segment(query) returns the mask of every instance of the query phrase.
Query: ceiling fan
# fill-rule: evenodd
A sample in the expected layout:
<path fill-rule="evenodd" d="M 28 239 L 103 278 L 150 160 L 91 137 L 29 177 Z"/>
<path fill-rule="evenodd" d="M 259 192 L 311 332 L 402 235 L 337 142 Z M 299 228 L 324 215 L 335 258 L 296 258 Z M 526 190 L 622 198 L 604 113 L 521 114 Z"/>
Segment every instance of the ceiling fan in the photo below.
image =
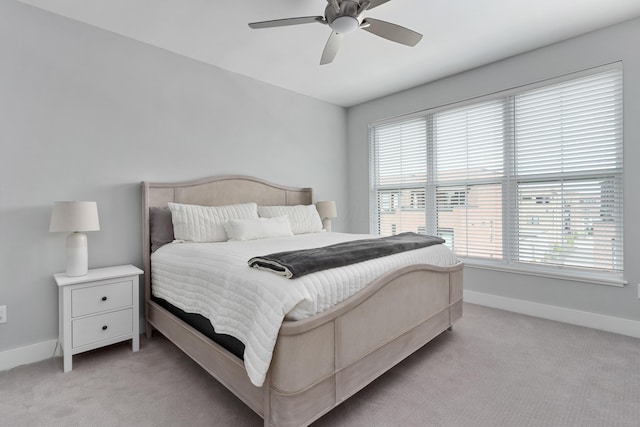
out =
<path fill-rule="evenodd" d="M 384 21 L 364 17 L 364 12 L 386 3 L 391 0 L 327 0 L 328 4 L 325 9 L 325 15 L 290 18 L 250 23 L 249 27 L 257 29 L 312 23 L 328 25 L 332 31 L 323 51 L 320 63 L 322 65 L 331 63 L 342 45 L 344 35 L 352 32 L 358 29 L 362 29 L 383 38 L 402 44 L 413 47 L 422 39 L 422 35 L 404 27 Z"/>

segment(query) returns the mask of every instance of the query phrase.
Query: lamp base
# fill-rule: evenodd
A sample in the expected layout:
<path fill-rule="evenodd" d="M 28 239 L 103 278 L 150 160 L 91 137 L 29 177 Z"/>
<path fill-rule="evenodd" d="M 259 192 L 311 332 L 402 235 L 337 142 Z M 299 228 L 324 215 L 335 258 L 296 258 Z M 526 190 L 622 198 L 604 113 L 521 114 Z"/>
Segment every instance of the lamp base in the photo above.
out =
<path fill-rule="evenodd" d="M 327 232 L 331 232 L 331 219 L 329 218 L 324 218 L 322 221 L 323 227 Z"/>
<path fill-rule="evenodd" d="M 66 262 L 67 260 L 66 272 L 67 276 L 82 276 L 88 274 L 88 260 L 87 237 L 84 233 L 74 232 L 67 236 L 66 243 Z"/>

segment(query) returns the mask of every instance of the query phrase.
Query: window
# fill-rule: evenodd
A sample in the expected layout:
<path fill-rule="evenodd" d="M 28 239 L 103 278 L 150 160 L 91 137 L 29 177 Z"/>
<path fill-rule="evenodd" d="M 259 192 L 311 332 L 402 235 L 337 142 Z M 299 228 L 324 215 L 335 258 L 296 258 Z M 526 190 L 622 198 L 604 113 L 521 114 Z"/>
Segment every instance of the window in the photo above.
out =
<path fill-rule="evenodd" d="M 453 242 L 454 237 L 454 233 L 453 229 L 443 228 L 438 228 L 437 232 L 437 236 L 445 240 L 445 245 L 451 249 L 455 251 L 454 240 Z M 426 235 L 426 230 L 425 233 Z"/>
<path fill-rule="evenodd" d="M 420 209 L 424 210 L 426 206 L 425 195 L 425 190 L 423 189 L 421 190 L 411 190 L 410 195 L 410 204 L 409 209 Z"/>
<path fill-rule="evenodd" d="M 374 233 L 387 234 L 388 224 L 396 224 L 397 232 L 413 231 L 446 237 L 447 244 L 467 262 L 534 270 L 540 268 L 550 271 L 589 276 L 592 272 L 606 272 L 620 281 L 623 267 L 622 248 L 622 69 L 616 64 L 558 80 L 512 90 L 477 102 L 427 112 L 370 125 L 370 172 L 371 228 Z M 390 192 L 397 195 L 400 209 L 392 212 L 380 203 L 381 195 Z"/>
<path fill-rule="evenodd" d="M 427 147 L 426 142 L 427 125 L 423 119 L 405 121 L 387 126 L 379 126 L 376 131 L 377 138 L 381 143 L 375 147 L 378 158 L 385 159 L 372 165 L 371 174 L 372 179 L 376 181 L 375 189 L 369 197 L 377 214 L 375 218 L 373 227 L 377 233 L 384 235 L 391 235 L 409 231 L 418 232 L 419 227 L 424 227 L 426 211 L 425 190 L 427 166 L 424 161 Z M 391 195 L 393 195 L 393 202 L 380 203 Z"/>
<path fill-rule="evenodd" d="M 436 198 L 438 210 L 443 211 L 451 211 L 456 207 L 463 206 L 467 206 L 467 188 L 463 189 L 441 189 L 437 191 Z"/>
<path fill-rule="evenodd" d="M 382 191 L 378 193 L 378 202 L 380 207 L 380 211 L 384 213 L 395 213 L 399 206 L 399 193 L 394 191 Z"/>

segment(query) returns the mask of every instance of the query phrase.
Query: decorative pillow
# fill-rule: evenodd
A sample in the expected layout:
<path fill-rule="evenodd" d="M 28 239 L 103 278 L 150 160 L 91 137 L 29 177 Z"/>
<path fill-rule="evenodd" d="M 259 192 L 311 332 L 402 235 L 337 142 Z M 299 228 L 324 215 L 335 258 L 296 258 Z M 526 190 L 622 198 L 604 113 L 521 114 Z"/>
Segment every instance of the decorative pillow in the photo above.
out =
<path fill-rule="evenodd" d="M 282 217 L 250 219 L 231 219 L 225 223 L 225 229 L 229 240 L 243 241 L 260 239 L 272 237 L 291 236 L 293 235 L 289 221 L 287 216 L 280 216 Z"/>
<path fill-rule="evenodd" d="M 223 225 L 230 219 L 257 219 L 257 204 L 253 203 L 212 207 L 208 206 L 191 205 L 174 203 L 168 203 L 172 216 L 173 228 L 175 239 L 193 242 L 219 242 L 227 240 L 227 236 Z"/>
<path fill-rule="evenodd" d="M 313 233 L 322 231 L 322 222 L 318 213 L 315 205 L 297 205 L 295 206 L 258 206 L 258 212 L 261 217 L 270 218 L 282 216 L 288 216 L 293 234 Z"/>
<path fill-rule="evenodd" d="M 161 208 L 157 207 L 151 207 L 149 213 L 150 236 L 151 246 L 151 252 L 153 253 L 162 246 L 173 241 L 174 240 L 174 236 L 171 211 L 168 207 Z"/>

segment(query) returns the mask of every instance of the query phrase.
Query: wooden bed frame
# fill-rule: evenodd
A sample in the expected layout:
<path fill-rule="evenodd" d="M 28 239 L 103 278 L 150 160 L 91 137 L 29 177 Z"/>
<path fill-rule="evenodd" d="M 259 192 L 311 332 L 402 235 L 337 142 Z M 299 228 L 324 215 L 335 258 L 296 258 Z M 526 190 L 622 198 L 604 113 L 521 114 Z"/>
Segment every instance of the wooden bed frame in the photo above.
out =
<path fill-rule="evenodd" d="M 242 360 L 173 315 L 151 299 L 151 275 L 149 209 L 153 207 L 163 207 L 172 202 L 213 206 L 252 202 L 262 205 L 292 205 L 312 203 L 312 189 L 279 186 L 254 178 L 242 176 L 225 176 L 180 183 L 142 183 L 143 219 L 143 255 L 145 278 L 146 335 L 150 338 L 153 329 L 158 330 L 263 418 L 265 426 L 303 426 L 311 423 L 351 396 L 438 335 L 452 326 L 462 315 L 463 271 L 461 263 L 447 268 L 424 265 L 414 265 L 393 271 L 379 278 L 360 292 L 329 310 L 304 320 L 284 321 L 280 330 L 269 371 L 263 387 L 256 387 L 249 380 Z"/>

